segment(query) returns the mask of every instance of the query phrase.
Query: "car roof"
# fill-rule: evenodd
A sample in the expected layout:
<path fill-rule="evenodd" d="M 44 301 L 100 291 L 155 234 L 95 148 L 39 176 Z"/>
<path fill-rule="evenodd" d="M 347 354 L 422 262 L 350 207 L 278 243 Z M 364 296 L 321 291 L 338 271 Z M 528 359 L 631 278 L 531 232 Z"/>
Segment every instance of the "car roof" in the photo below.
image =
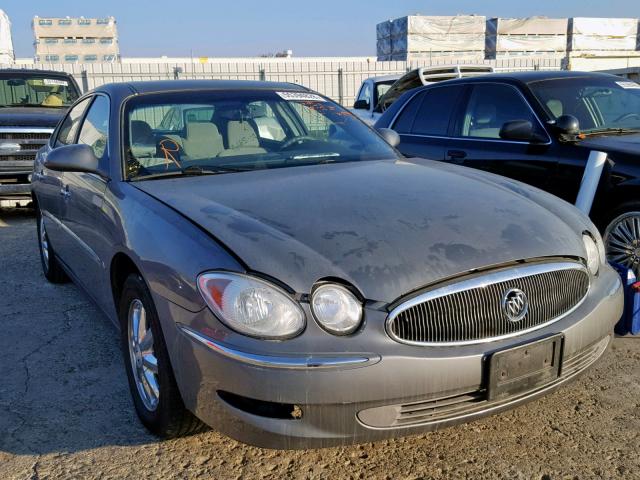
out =
<path fill-rule="evenodd" d="M 440 86 L 444 83 L 450 84 L 455 83 L 472 83 L 503 81 L 509 83 L 518 83 L 527 84 L 545 80 L 573 78 L 618 78 L 613 75 L 604 73 L 560 70 L 561 71 L 535 71 L 513 72 L 490 73 L 480 76 L 449 80 L 445 82 L 439 82 Z"/>
<path fill-rule="evenodd" d="M 227 90 L 289 90 L 309 91 L 306 87 L 292 83 L 282 82 L 250 81 L 242 80 L 162 80 L 158 81 L 149 81 L 114 83 L 106 84 L 96 88 L 96 92 L 114 93 L 122 95 L 141 94 L 184 91 Z"/>
<path fill-rule="evenodd" d="M 27 69 L 10 68 L 6 69 L 0 69 L 0 74 L 22 74 L 45 75 L 56 75 L 71 76 L 71 75 L 63 71 L 48 70 L 34 69 Z"/>

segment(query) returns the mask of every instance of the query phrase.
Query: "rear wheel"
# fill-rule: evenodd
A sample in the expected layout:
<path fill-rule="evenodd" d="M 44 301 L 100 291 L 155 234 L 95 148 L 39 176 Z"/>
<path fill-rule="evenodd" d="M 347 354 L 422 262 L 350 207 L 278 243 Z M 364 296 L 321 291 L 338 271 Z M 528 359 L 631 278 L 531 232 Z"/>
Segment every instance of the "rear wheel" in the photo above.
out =
<path fill-rule="evenodd" d="M 119 308 L 121 328 L 121 344 L 130 388 L 136 411 L 143 424 L 153 433 L 164 438 L 180 437 L 202 431 L 205 427 L 184 405 L 177 386 L 170 362 L 168 353 L 157 314 L 149 291 L 143 279 L 138 274 L 132 274 L 124 282 Z"/>
<path fill-rule="evenodd" d="M 635 202 L 622 205 L 614 210 L 610 216 L 605 228 L 603 237 L 608 261 L 620 264 L 632 269 L 637 277 L 640 276 L 640 203 Z"/>
<path fill-rule="evenodd" d="M 52 283 L 64 283 L 69 280 L 55 255 L 46 230 L 43 214 L 38 207 L 36 211 L 37 227 L 37 231 L 41 263 L 44 275 L 47 280 Z"/>

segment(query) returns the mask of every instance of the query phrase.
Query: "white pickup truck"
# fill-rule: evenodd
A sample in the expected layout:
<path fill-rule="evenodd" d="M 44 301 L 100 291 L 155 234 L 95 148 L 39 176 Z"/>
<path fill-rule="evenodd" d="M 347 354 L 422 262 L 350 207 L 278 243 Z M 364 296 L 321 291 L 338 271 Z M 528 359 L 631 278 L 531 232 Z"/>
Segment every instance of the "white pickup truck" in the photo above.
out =
<path fill-rule="evenodd" d="M 422 67 L 410 71 L 403 75 L 399 74 L 368 78 L 362 84 L 351 112 L 370 125 L 374 124 L 385 109 L 400 96 L 407 91 L 431 83 L 458 78 L 475 76 L 493 72 L 493 67 L 482 65 L 453 65 L 449 66 Z"/>

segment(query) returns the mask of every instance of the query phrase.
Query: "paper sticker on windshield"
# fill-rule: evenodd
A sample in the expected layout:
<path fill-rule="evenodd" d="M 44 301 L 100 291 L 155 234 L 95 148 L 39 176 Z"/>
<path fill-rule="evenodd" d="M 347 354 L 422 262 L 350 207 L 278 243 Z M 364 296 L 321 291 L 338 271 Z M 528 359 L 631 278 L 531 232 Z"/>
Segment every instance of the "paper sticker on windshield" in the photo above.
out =
<path fill-rule="evenodd" d="M 309 93 L 303 92 L 276 92 L 279 96 L 285 100 L 292 101 L 308 101 L 325 102 L 326 100 L 322 97 L 316 94 Z"/>
<path fill-rule="evenodd" d="M 56 79 L 46 79 L 45 77 L 44 81 L 44 85 L 49 86 L 68 86 L 68 81 L 64 80 Z"/>
<path fill-rule="evenodd" d="M 621 87 L 625 89 L 640 89 L 640 84 L 630 81 L 617 81 L 616 83 Z"/>

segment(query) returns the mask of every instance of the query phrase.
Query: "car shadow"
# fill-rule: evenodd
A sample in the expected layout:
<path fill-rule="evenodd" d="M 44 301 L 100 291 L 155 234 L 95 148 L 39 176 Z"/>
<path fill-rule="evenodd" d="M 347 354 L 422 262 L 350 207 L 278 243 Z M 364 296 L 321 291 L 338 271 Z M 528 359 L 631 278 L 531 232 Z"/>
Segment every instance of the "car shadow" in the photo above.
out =
<path fill-rule="evenodd" d="M 138 445 L 158 442 L 157 438 L 149 434 L 137 419 L 130 396 L 119 345 L 119 335 L 113 325 L 93 304 L 84 293 L 72 284 L 54 285 L 47 282 L 41 272 L 33 211 L 0 209 L 0 342 L 0 452 L 22 455 L 82 451 L 103 446 Z"/>

